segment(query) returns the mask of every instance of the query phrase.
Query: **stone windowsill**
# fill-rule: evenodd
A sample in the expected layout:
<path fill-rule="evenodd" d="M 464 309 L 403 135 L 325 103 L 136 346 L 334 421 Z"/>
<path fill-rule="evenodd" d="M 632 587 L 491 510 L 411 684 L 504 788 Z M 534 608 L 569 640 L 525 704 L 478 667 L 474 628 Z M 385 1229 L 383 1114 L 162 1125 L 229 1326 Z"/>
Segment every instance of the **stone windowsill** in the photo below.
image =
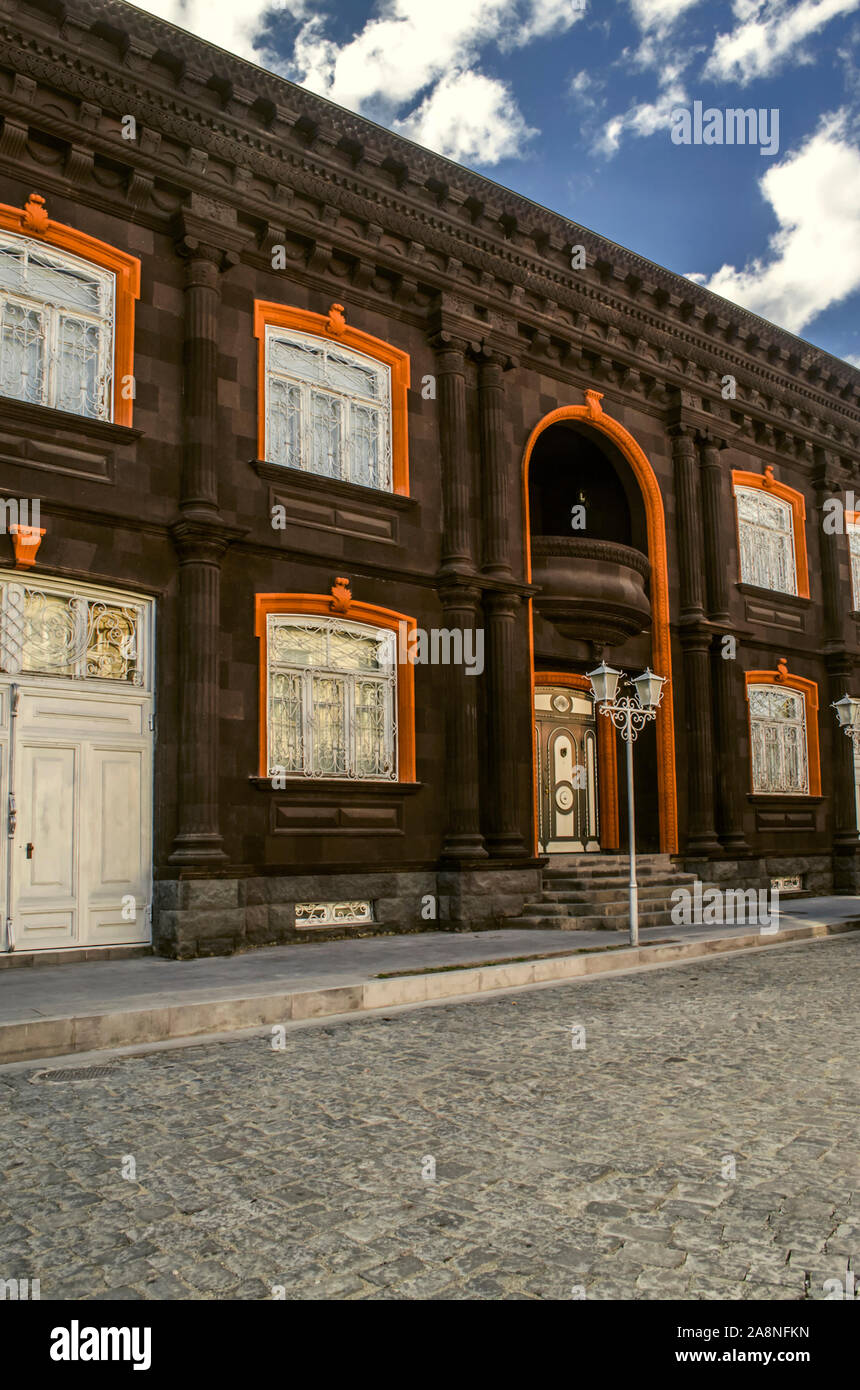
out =
<path fill-rule="evenodd" d="M 261 479 L 309 493 L 316 497 L 347 500 L 354 504 L 359 502 L 403 512 L 418 510 L 419 504 L 416 498 L 339 480 L 258 459 L 251 459 L 250 465 Z"/>
<path fill-rule="evenodd" d="M 324 795 L 328 793 L 340 796 L 365 796 L 369 794 L 388 795 L 412 795 L 418 792 L 423 784 L 415 782 L 379 781 L 365 781 L 349 779 L 332 779 L 287 777 L 285 787 L 273 787 L 271 778 L 254 775 L 247 780 L 252 787 L 259 791 L 286 797 L 292 793 Z"/>
<path fill-rule="evenodd" d="M 131 445 L 143 436 L 142 430 L 49 407 L 20 401 L 6 397 L 0 397 L 0 423 L 5 426 L 18 427 L 22 433 L 37 429 L 62 432 L 63 437 L 75 436 L 99 443 Z"/>
<path fill-rule="evenodd" d="M 738 580 L 737 589 L 744 595 L 762 600 L 768 600 L 795 609 L 803 610 L 811 606 L 812 600 L 808 597 L 789 594 L 781 591 L 762 588 Z"/>

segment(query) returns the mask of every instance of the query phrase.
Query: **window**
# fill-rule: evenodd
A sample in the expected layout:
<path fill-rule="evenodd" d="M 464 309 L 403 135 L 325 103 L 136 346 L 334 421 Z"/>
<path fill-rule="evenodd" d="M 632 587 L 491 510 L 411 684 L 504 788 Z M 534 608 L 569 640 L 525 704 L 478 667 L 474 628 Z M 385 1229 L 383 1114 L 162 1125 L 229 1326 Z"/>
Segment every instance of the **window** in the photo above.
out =
<path fill-rule="evenodd" d="M 805 535 L 805 506 L 802 494 L 774 479 L 772 467 L 768 466 L 762 475 L 736 471 L 732 473 L 736 501 L 741 582 L 767 590 L 808 598 L 809 590 Z"/>
<path fill-rule="evenodd" d="M 390 374 L 387 366 L 358 353 L 307 335 L 271 327 L 266 332 L 267 430 L 267 457 L 270 462 L 390 492 L 392 483 L 390 436 Z"/>
<path fill-rule="evenodd" d="M 392 631 L 333 618 L 269 614 L 267 621 L 268 690 L 267 705 L 268 776 L 282 772 L 289 776 L 397 780 L 396 696 L 397 692 L 396 634 Z"/>
<path fill-rule="evenodd" d="M 846 529 L 848 538 L 851 567 L 852 597 L 853 609 L 860 612 L 860 520 L 855 513 L 848 513 L 846 519 Z"/>
<path fill-rule="evenodd" d="M 797 592 L 793 534 L 793 516 L 790 504 L 759 490 L 736 488 L 740 551 L 741 581 L 763 588 L 793 594 Z"/>
<path fill-rule="evenodd" d="M 807 749 L 805 699 L 803 693 L 775 685 L 760 686 L 750 685 L 748 692 L 752 753 L 753 791 L 758 792 L 808 795 L 810 788 Z"/>
<path fill-rule="evenodd" d="M 102 420 L 112 419 L 115 273 L 32 239 L 0 231 L 0 394 L 20 400 Z"/>
<path fill-rule="evenodd" d="M 255 332 L 260 342 L 259 425 L 258 456 L 269 464 L 372 489 L 408 495 L 407 395 L 409 380 L 409 355 L 345 323 L 342 306 L 333 305 L 328 316 L 257 300 L 255 304 Z"/>

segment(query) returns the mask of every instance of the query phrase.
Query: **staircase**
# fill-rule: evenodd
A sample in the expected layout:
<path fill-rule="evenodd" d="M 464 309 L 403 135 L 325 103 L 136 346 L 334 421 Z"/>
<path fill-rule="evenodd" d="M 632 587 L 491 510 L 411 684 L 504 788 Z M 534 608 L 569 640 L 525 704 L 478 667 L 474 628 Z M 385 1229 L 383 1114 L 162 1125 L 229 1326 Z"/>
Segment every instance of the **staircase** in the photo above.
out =
<path fill-rule="evenodd" d="M 629 860 L 626 855 L 601 853 L 552 856 L 550 866 L 542 872 L 543 891 L 539 900 L 524 905 L 521 916 L 505 919 L 506 927 L 553 929 L 568 931 L 598 930 L 621 931 L 629 928 Z M 637 856 L 637 872 L 640 928 L 671 926 L 672 892 L 679 887 L 693 888 L 697 875 L 676 870 L 668 853 Z"/>

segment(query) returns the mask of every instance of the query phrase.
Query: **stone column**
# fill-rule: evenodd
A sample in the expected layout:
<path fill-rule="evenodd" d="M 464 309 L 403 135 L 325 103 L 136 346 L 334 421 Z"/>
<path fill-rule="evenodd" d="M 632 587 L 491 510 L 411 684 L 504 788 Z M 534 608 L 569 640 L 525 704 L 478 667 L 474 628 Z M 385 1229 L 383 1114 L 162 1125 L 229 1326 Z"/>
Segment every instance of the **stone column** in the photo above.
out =
<path fill-rule="evenodd" d="M 687 784 L 688 805 L 686 851 L 690 855 L 710 855 L 720 851 L 720 843 L 715 832 L 714 767 L 711 672 L 709 652 L 711 641 L 710 629 L 706 624 L 700 623 L 681 628 L 685 695 L 687 750 L 688 755 Z"/>
<path fill-rule="evenodd" d="M 447 825 L 441 853 L 448 859 L 484 859 L 487 855 L 480 827 L 480 773 L 478 751 L 478 692 L 481 676 L 468 673 L 465 663 L 451 663 L 445 669 L 445 698 Z M 445 629 L 466 632 L 480 627 L 480 589 L 462 584 L 448 584 L 440 591 Z M 470 651 L 477 651 L 473 642 Z"/>
<path fill-rule="evenodd" d="M 703 615 L 702 545 L 696 448 L 692 432 L 688 427 L 678 424 L 671 429 L 677 523 L 680 578 L 680 615 L 682 620 L 689 617 L 701 619 Z"/>
<path fill-rule="evenodd" d="M 170 864 L 216 867 L 226 861 L 219 824 L 218 767 L 219 738 L 218 715 L 221 556 L 239 532 L 222 524 L 218 504 L 217 355 L 221 273 L 236 261 L 236 254 L 207 242 L 183 220 L 176 249 L 185 260 L 185 298 L 183 459 L 180 492 L 180 516 L 170 529 L 180 563 L 179 638 L 179 739 L 178 820 Z"/>
<path fill-rule="evenodd" d="M 179 686 L 180 719 L 179 734 L 178 828 L 169 863 L 189 865 L 216 865 L 225 861 L 219 824 L 218 749 L 220 595 L 221 557 L 236 533 L 215 523 L 180 519 L 170 530 L 179 555 L 180 577 Z"/>
<path fill-rule="evenodd" d="M 487 576 L 502 579 L 511 578 L 513 573 L 510 551 L 510 509 L 511 501 L 509 472 L 513 463 L 506 455 L 504 435 L 505 405 L 503 374 L 507 360 L 502 354 L 484 349 L 478 353 L 479 367 L 479 393 L 482 470 L 481 485 L 484 518 L 483 571 Z"/>
<path fill-rule="evenodd" d="M 717 633 L 711 656 L 711 675 L 714 694 L 716 770 L 716 826 L 724 851 L 729 854 L 745 854 L 749 848 L 743 833 L 743 779 L 738 777 L 737 760 L 738 721 L 737 699 L 740 670 L 738 661 L 723 656 L 722 632 Z M 701 439 L 700 466 L 707 613 L 711 624 L 726 630 L 730 624 L 729 595 L 730 572 L 723 507 L 724 490 L 720 457 L 722 442 L 709 437 Z"/>
<path fill-rule="evenodd" d="M 701 447 L 701 489 L 704 538 L 704 562 L 707 585 L 707 610 L 712 622 L 725 623 L 729 618 L 728 586 L 729 582 L 728 560 L 723 535 L 722 509 L 723 505 L 722 472 L 720 460 L 720 443 L 706 439 Z"/>
<path fill-rule="evenodd" d="M 474 566 L 470 505 L 473 492 L 467 434 L 465 367 L 466 342 L 442 331 L 431 340 L 436 353 L 436 370 L 438 385 L 439 430 L 442 456 L 443 530 L 442 536 L 441 565 L 443 572 L 472 573 Z"/>
<path fill-rule="evenodd" d="M 487 619 L 486 645 L 488 658 L 487 685 L 489 798 L 487 843 L 491 854 L 497 857 L 524 856 L 528 851 L 519 826 L 517 810 L 522 789 L 515 756 L 524 722 L 531 738 L 532 716 L 528 706 L 528 696 L 519 700 L 520 689 L 516 677 L 522 666 L 517 664 L 516 643 L 516 625 L 523 604 L 519 594 L 496 592 L 485 595 Z"/>
<path fill-rule="evenodd" d="M 699 502 L 699 483 L 695 441 L 691 429 L 678 423 L 671 430 L 677 519 L 680 578 L 680 629 L 683 663 L 687 758 L 687 820 L 686 853 L 693 855 L 706 855 L 718 852 L 720 847 L 715 831 L 712 699 L 709 664 L 710 629 L 704 618 L 703 595 L 701 510 Z"/>

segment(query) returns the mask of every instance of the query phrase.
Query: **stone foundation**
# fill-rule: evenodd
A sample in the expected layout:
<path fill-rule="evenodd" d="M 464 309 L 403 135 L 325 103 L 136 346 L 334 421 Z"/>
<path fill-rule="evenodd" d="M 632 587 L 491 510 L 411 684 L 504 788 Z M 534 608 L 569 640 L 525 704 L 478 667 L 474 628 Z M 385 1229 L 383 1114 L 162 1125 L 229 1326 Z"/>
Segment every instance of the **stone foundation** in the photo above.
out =
<path fill-rule="evenodd" d="M 222 955 L 260 946 L 412 931 L 491 929 L 522 910 L 523 904 L 539 890 L 540 871 L 537 867 L 511 868 L 501 865 L 496 869 L 449 869 L 437 871 L 232 878 L 183 878 L 157 881 L 154 886 L 153 945 L 159 954 L 176 958 Z M 372 900 L 375 921 L 352 925 L 296 928 L 295 904 L 310 901 L 343 901 Z"/>
<path fill-rule="evenodd" d="M 817 896 L 834 892 L 834 855 L 818 855 L 769 856 L 735 859 L 718 859 L 684 858 L 685 871 L 694 873 L 704 883 L 723 889 L 769 889 L 771 878 L 800 874 L 803 882 L 803 893 Z"/>

